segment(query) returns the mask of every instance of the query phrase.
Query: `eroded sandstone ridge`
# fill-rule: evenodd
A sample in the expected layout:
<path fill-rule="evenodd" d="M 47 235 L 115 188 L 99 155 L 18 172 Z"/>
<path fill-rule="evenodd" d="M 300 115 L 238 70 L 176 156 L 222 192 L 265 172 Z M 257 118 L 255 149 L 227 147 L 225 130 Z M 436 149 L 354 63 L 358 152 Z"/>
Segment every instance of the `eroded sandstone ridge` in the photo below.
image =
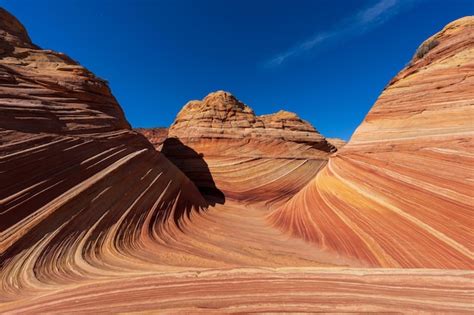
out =
<path fill-rule="evenodd" d="M 473 269 L 473 204 L 474 100 L 474 17 L 467 17 L 453 22 L 421 45 L 432 49 L 419 49 L 410 64 L 391 81 L 351 139 L 338 153 L 330 158 L 326 167 L 300 192 L 285 205 L 271 215 L 270 222 L 292 235 L 301 237 L 314 243 L 319 247 L 378 266 L 389 267 L 414 267 Z M 435 40 L 437 45 L 428 45 Z"/>
<path fill-rule="evenodd" d="M 252 126 L 255 137 L 219 137 L 199 139 L 182 134 L 162 146 L 172 158 L 173 148 L 191 180 L 153 147 L 151 143 L 131 129 L 106 83 L 65 55 L 34 46 L 20 22 L 0 8 L 0 312 L 27 314 L 49 313 L 160 312 L 182 313 L 265 312 L 439 312 L 472 311 L 473 274 L 472 270 L 386 269 L 369 268 L 375 266 L 472 268 L 468 262 L 471 182 L 470 174 L 472 129 L 465 124 L 472 115 L 472 18 L 456 21 L 438 36 L 439 44 L 419 58 L 387 89 L 364 124 L 347 146 L 330 158 L 329 163 L 313 181 L 269 218 L 268 204 L 280 204 L 313 178 L 334 149 L 295 115 L 284 112 L 268 117 L 254 117 L 269 128 Z M 421 119 L 423 131 L 419 136 L 410 126 L 418 115 L 442 125 L 438 129 Z M 226 200 L 204 199 L 205 188 L 221 190 Z M 227 123 L 218 116 L 214 125 L 220 128 Z M 419 102 L 426 103 L 423 111 L 416 111 Z M 380 126 L 370 131 L 370 124 Z"/>
<path fill-rule="evenodd" d="M 161 150 L 162 145 L 168 136 L 168 128 L 160 127 L 156 128 L 139 128 L 133 129 L 136 131 L 140 133 L 145 136 L 156 149 Z"/>
<path fill-rule="evenodd" d="M 338 138 L 327 138 L 327 141 L 339 150 L 346 144 L 346 141 L 342 139 Z"/>
<path fill-rule="evenodd" d="M 308 150 L 315 148 L 327 152 L 331 152 L 335 150 L 315 128 L 305 121 L 299 118 L 296 114 L 282 110 L 273 114 L 257 116 L 251 108 L 240 101 L 230 93 L 223 91 L 217 91 L 208 95 L 201 101 L 194 100 L 187 103 L 178 114 L 169 131 L 169 136 L 179 138 L 188 143 L 195 142 L 205 139 L 219 140 L 223 139 L 242 140 L 247 142 L 251 139 L 254 140 L 269 141 L 282 140 L 286 143 L 290 142 L 306 144 Z M 283 156 L 300 155 L 302 151 L 288 152 L 279 151 Z M 267 153 L 263 150 L 262 154 L 274 155 L 275 148 Z"/>
<path fill-rule="evenodd" d="M 206 194 L 209 190 L 210 180 L 203 177 L 197 169 L 202 166 L 212 177 L 213 191 L 220 190 L 223 198 L 244 201 L 263 201 L 270 203 L 287 199 L 304 186 L 327 160 L 328 156 L 336 150 L 314 127 L 291 112 L 283 111 L 268 115 L 257 116 L 252 109 L 227 92 L 217 91 L 208 95 L 201 101 L 190 101 L 181 110 L 169 130 L 169 138 L 163 145 L 162 152 L 184 171 L 201 189 Z"/>
<path fill-rule="evenodd" d="M 0 263 L 1 277 L 0 303 L 17 294 L 28 294 L 48 282 L 67 283 L 73 278 L 77 280 L 102 273 L 96 266 L 107 262 L 111 270 L 134 264 L 128 259 L 124 259 L 123 253 L 155 238 L 158 229 L 162 230 L 186 220 L 190 212 L 203 210 L 207 204 L 193 183 L 162 155 L 156 152 L 151 144 L 142 136 L 131 130 L 120 108 L 105 82 L 63 54 L 41 49 L 32 43 L 22 25 L 6 11 L 0 8 Z M 153 255 L 153 249 L 135 252 L 136 257 Z"/>

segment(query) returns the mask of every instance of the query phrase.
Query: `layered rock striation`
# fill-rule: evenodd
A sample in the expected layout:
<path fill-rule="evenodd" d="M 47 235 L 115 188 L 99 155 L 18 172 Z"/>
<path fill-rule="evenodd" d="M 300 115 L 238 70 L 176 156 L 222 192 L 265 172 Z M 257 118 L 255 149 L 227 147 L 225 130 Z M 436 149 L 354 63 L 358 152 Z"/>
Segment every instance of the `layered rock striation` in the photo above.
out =
<path fill-rule="evenodd" d="M 215 121 L 207 114 L 198 119 L 201 109 L 181 128 L 172 126 L 179 135 L 165 140 L 162 150 L 173 162 L 155 150 L 152 144 L 130 127 L 106 83 L 63 54 L 42 50 L 32 43 L 22 25 L 4 10 L 0 10 L 0 297 L 0 312 L 28 314 L 47 313 L 158 312 L 190 313 L 255 312 L 354 312 L 472 312 L 473 274 L 472 270 L 433 270 L 426 267 L 472 269 L 470 233 L 471 203 L 472 126 L 468 126 L 472 111 L 472 17 L 455 22 L 437 35 L 438 44 L 418 56 L 410 67 L 384 93 L 351 142 L 337 153 L 317 132 L 293 114 L 285 112 L 261 117 L 221 92 L 208 109 L 217 115 Z M 295 196 L 270 215 L 266 203 L 278 205 Z M 410 125 L 419 121 L 423 131 L 417 134 Z M 421 267 L 417 269 L 377 269 L 371 267 Z M 184 131 L 189 127 L 196 131 L 191 137 Z M 151 139 L 156 146 L 159 135 L 152 133 Z M 227 108 L 225 116 L 214 108 Z M 423 112 L 415 109 L 426 101 Z M 256 120 L 249 126 L 241 119 Z M 406 119 L 409 108 L 415 117 Z"/>
<path fill-rule="evenodd" d="M 293 113 L 282 110 L 274 114 L 256 116 L 253 110 L 248 106 L 244 104 L 231 94 L 223 91 L 217 91 L 208 95 L 201 101 L 194 100 L 187 103 L 178 114 L 169 131 L 169 136 L 178 138 L 187 143 L 198 142 L 203 139 L 248 141 L 252 140 L 263 141 L 270 141 L 281 140 L 285 142 L 306 144 L 308 150 L 315 149 L 327 152 L 336 151 L 317 130 L 307 122 L 303 120 Z M 302 153 L 303 152 L 288 152 L 283 156 L 290 156 Z M 266 153 L 273 156 L 276 152 L 262 150 L 262 156 Z M 308 156 L 320 154 L 313 150 Z"/>
<path fill-rule="evenodd" d="M 327 141 L 335 147 L 336 147 L 337 150 L 340 150 L 347 142 L 345 140 L 338 138 L 327 138 Z"/>
<path fill-rule="evenodd" d="M 37 311 L 20 308 L 42 296 L 58 296 L 59 292 L 91 286 L 97 295 L 89 301 L 98 309 L 98 304 L 108 305 L 99 297 L 105 292 L 97 284 L 114 281 L 127 282 L 139 289 L 135 279 L 145 276 L 176 273 L 191 270 L 197 272 L 211 268 L 221 268 L 232 277 L 232 269 L 247 266 L 288 267 L 331 266 L 340 262 L 310 250 L 311 246 L 298 239 L 291 240 L 267 224 L 261 209 L 231 204 L 210 209 L 211 201 L 206 200 L 192 181 L 140 134 L 132 130 L 106 83 L 63 54 L 41 49 L 33 44 L 21 24 L 6 11 L 0 10 L 1 77 L 0 86 L 0 312 L 9 311 L 25 313 Z M 43 301 L 40 312 L 70 312 L 79 310 L 75 303 L 60 305 Z M 160 309 L 165 302 L 161 301 L 148 309 Z M 131 296 L 124 291 L 116 301 Z"/>
<path fill-rule="evenodd" d="M 204 210 L 208 205 L 192 182 L 148 142 L 145 137 L 131 130 L 120 108 L 105 82 L 63 54 L 41 49 L 32 44 L 23 26 L 5 10 L 0 9 L 0 254 L 0 303 L 17 294 L 27 295 L 46 284 L 69 283 L 101 274 L 100 265 L 106 264 L 110 270 L 118 270 L 133 265 L 123 254 L 157 238 L 157 232 L 182 226 L 191 212 Z M 135 251 L 135 257 L 152 257 L 154 249 Z"/>
<path fill-rule="evenodd" d="M 155 128 L 139 128 L 133 129 L 136 131 L 145 136 L 149 141 L 157 150 L 161 150 L 162 145 L 165 140 L 167 139 L 168 135 L 168 128 L 162 127 L 159 127 Z"/>
<path fill-rule="evenodd" d="M 472 269 L 473 265 L 473 174 L 472 170 L 474 145 L 474 17 L 467 17 L 452 22 L 422 45 L 432 50 L 422 49 L 423 54 L 417 53 L 409 65 L 390 82 L 348 144 L 330 158 L 325 168 L 300 192 L 285 205 L 270 215 L 270 222 L 293 236 L 297 236 L 316 244 L 319 248 L 380 267 L 441 268 Z M 435 39 L 437 45 L 428 45 Z"/>
<path fill-rule="evenodd" d="M 210 180 L 203 177 L 197 169 L 203 168 L 205 174 L 212 174 L 213 191 L 219 190 L 221 197 L 250 202 L 258 202 L 263 201 L 269 203 L 286 199 L 303 187 L 305 183 L 311 179 L 325 162 L 330 154 L 337 150 L 316 129 L 293 113 L 282 111 L 274 114 L 257 116 L 252 109 L 227 92 L 219 91 L 207 95 L 202 101 L 189 101 L 178 114 L 175 121 L 169 129 L 169 139 L 164 143 L 162 152 L 184 171 L 195 183 L 205 191 L 209 191 Z"/>

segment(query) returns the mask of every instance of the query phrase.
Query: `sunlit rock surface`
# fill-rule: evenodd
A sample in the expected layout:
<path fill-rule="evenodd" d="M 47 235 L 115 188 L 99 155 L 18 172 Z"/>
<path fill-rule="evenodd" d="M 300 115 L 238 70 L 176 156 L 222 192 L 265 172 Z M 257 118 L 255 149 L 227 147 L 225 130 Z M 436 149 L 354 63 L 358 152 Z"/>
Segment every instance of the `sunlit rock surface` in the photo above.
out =
<path fill-rule="evenodd" d="M 470 270 L 473 266 L 473 235 L 474 95 L 474 17 L 467 17 L 451 23 L 427 41 L 436 40 L 438 44 L 421 56 L 416 54 L 409 65 L 390 82 L 350 141 L 338 153 L 331 157 L 326 167 L 300 192 L 286 204 L 269 217 L 272 223 L 289 234 L 300 237 L 313 243 L 319 248 L 380 267 L 450 268 Z"/>
<path fill-rule="evenodd" d="M 318 171 L 326 162 L 329 155 L 337 150 L 316 129 L 293 113 L 285 111 L 280 111 L 274 114 L 257 116 L 252 109 L 227 92 L 219 91 L 207 95 L 202 101 L 189 101 L 178 114 L 175 121 L 169 129 L 169 138 L 162 147 L 162 152 L 197 184 L 207 196 L 209 189 L 209 180 L 203 179 L 198 170 L 202 168 L 210 171 L 215 188 L 219 190 L 221 197 L 246 202 L 264 202 L 268 205 L 286 200 L 297 192 L 316 175 Z"/>
<path fill-rule="evenodd" d="M 317 173 L 335 149 L 293 114 L 284 112 L 254 119 L 273 125 L 248 142 L 239 138 L 186 139 L 183 135 L 162 147 L 168 150 L 176 145 L 199 166 L 187 168 L 188 163 L 174 165 L 141 135 L 131 129 L 106 83 L 63 54 L 43 50 L 32 44 L 22 25 L 4 10 L 0 11 L 0 311 L 20 314 L 132 312 L 204 313 L 243 312 L 448 312 L 463 311 L 472 313 L 473 279 L 463 248 L 472 248 L 468 236 L 471 217 L 466 206 L 471 189 L 468 128 L 462 129 L 463 120 L 456 119 L 452 126 L 457 138 L 448 132 L 416 150 L 410 150 L 419 139 L 393 139 L 393 148 L 382 141 L 388 132 L 380 131 L 380 147 L 364 140 L 364 130 L 360 129 L 353 138 L 360 139 L 329 158 L 329 165 Z M 471 115 L 468 98 L 472 101 L 472 36 L 462 35 L 467 28 L 459 26 L 451 31 L 452 40 L 458 37 L 458 49 L 450 48 L 446 61 L 463 51 L 459 69 L 467 75 L 463 82 L 445 89 L 446 95 L 433 104 L 452 109 L 453 99 Z M 268 205 L 281 204 L 316 175 L 316 179 L 268 220 Z M 453 267 L 467 270 L 427 269 L 376 269 L 371 266 L 389 266 Z M 439 44 L 423 58 L 440 55 L 444 43 Z M 356 210 L 360 217 L 356 224 L 351 224 Z M 354 184 L 347 186 L 352 175 L 359 180 Z M 243 107 L 243 115 L 250 119 L 251 113 Z M 375 195 L 375 202 L 366 192 L 369 188 Z M 384 253 L 389 263 L 380 263 Z M 422 58 L 413 64 L 428 62 Z M 283 162 L 275 163 L 279 154 Z"/>
<path fill-rule="evenodd" d="M 18 295 L 25 295 L 40 288 L 92 278 L 100 278 L 120 270 L 133 269 L 137 259 L 152 260 L 156 248 L 142 245 L 157 243 L 157 234 L 182 224 L 191 212 L 205 209 L 208 205 L 192 182 L 160 153 L 142 136 L 131 130 L 120 108 L 105 82 L 63 54 L 43 50 L 32 44 L 25 30 L 17 20 L 0 8 L 0 233 L 0 304 Z"/>
<path fill-rule="evenodd" d="M 338 138 L 327 138 L 327 141 L 339 150 L 347 143 L 345 140 Z"/>

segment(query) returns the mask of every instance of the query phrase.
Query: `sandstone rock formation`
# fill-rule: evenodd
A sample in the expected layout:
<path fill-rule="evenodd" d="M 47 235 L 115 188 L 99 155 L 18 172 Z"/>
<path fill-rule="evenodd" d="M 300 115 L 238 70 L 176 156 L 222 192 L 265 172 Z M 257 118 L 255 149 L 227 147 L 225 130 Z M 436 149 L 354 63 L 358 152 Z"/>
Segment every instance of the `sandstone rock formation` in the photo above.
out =
<path fill-rule="evenodd" d="M 43 50 L 32 44 L 24 28 L 15 18 L 0 8 L 0 312 L 28 314 L 51 313 L 157 312 L 198 313 L 295 311 L 300 312 L 457 312 L 472 312 L 473 273 L 464 253 L 472 247 L 469 238 L 469 204 L 472 127 L 466 125 L 472 112 L 472 18 L 455 22 L 438 36 L 439 44 L 410 67 L 390 85 L 348 145 L 334 155 L 332 146 L 294 115 L 285 112 L 256 118 L 253 126 L 237 137 L 227 129 L 224 138 L 213 132 L 242 115 L 251 120 L 251 113 L 243 106 L 224 121 L 218 113 L 215 123 L 201 122 L 213 135 L 209 138 L 186 137 L 185 132 L 162 145 L 171 157 L 177 146 L 175 163 L 204 188 L 222 190 L 226 203 L 221 205 L 199 191 L 194 183 L 141 135 L 131 129 L 105 82 L 63 54 Z M 455 267 L 467 270 L 377 269 L 371 266 Z M 308 182 L 306 188 L 268 217 L 269 211 L 265 203 L 280 204 Z M 418 116 L 423 130 L 420 137 L 411 129 L 409 116 Z M 425 116 L 442 127 L 437 129 L 423 120 Z M 434 86 L 431 102 L 426 90 Z M 381 126 L 376 131 L 369 128 L 371 123 Z M 421 101 L 425 111 L 415 111 Z M 329 164 L 318 174 L 318 168 L 324 166 L 329 157 Z M 457 115 L 457 109 L 468 116 Z"/>
<path fill-rule="evenodd" d="M 312 151 L 307 156 L 318 155 L 322 153 L 310 149 L 315 149 L 326 152 L 332 152 L 336 149 L 330 145 L 321 134 L 314 129 L 309 123 L 299 118 L 296 114 L 282 110 L 275 114 L 256 116 L 252 109 L 237 99 L 230 92 L 218 91 L 208 95 L 201 101 L 196 100 L 188 102 L 178 114 L 169 131 L 169 136 L 178 138 L 187 143 L 198 142 L 204 139 L 249 141 L 249 139 L 263 141 L 269 141 L 282 140 L 286 142 L 302 143 L 307 146 L 307 151 Z M 283 153 L 283 157 L 294 156 L 301 157 L 300 153 L 306 154 L 306 152 L 285 152 L 281 150 L 277 153 Z M 262 151 L 254 154 L 269 155 L 274 155 L 275 148 L 267 151 L 265 147 Z"/>
<path fill-rule="evenodd" d="M 331 157 L 326 167 L 300 192 L 285 205 L 271 215 L 269 219 L 275 225 L 292 235 L 301 237 L 316 244 L 319 248 L 382 267 L 400 267 L 473 269 L 473 174 L 472 170 L 474 145 L 474 17 L 467 17 L 451 23 L 429 40 L 436 40 L 438 44 L 422 56 L 415 55 L 411 63 L 391 81 L 351 139 L 337 154 Z"/>
<path fill-rule="evenodd" d="M 133 129 L 136 131 L 145 136 L 149 141 L 156 149 L 161 150 L 161 146 L 168 136 L 168 128 L 160 127 L 156 128 L 139 128 Z"/>
<path fill-rule="evenodd" d="M 269 204 L 287 199 L 298 191 L 312 178 L 324 164 L 330 154 L 336 151 L 335 147 L 328 143 L 324 137 L 307 122 L 299 118 L 296 114 L 284 111 L 268 115 L 256 116 L 252 109 L 227 92 L 219 91 L 207 95 L 202 101 L 190 101 L 181 110 L 169 130 L 169 139 L 164 143 L 162 152 L 197 184 L 206 195 L 209 190 L 209 186 L 212 181 L 211 191 L 220 190 L 222 198 L 251 202 L 263 201 Z M 212 174 L 212 179 L 203 179 L 202 173 Z M 205 172 L 198 172 L 201 167 Z"/>
<path fill-rule="evenodd" d="M 63 54 L 42 50 L 31 42 L 25 30 L 15 18 L 2 9 L 0 13 L 1 80 L 0 85 L 0 280 L 0 312 L 10 311 L 24 313 L 47 312 L 70 312 L 80 310 L 76 303 L 57 304 L 60 292 L 71 289 L 81 290 L 92 284 L 96 294 L 89 297 L 95 308 L 105 305 L 99 283 L 126 282 L 140 290 L 141 277 L 165 273 L 178 278 L 181 272 L 199 272 L 205 268 L 231 268 L 225 272 L 232 278 L 242 266 L 287 267 L 331 266 L 348 263 L 311 251 L 311 246 L 300 240 L 291 240 L 267 224 L 262 210 L 230 204 L 220 208 L 209 209 L 206 201 L 191 181 L 161 154 L 142 136 L 131 129 L 105 82 Z M 41 302 L 31 309 L 29 303 L 46 296 L 56 296 L 53 304 Z M 131 294 L 124 292 L 116 301 L 122 301 Z M 127 299 L 130 308 L 139 309 L 137 305 Z M 160 301 L 154 307 L 161 310 L 164 302 Z"/>
<path fill-rule="evenodd" d="M 131 130 L 120 108 L 105 82 L 63 54 L 40 49 L 31 42 L 25 30 L 17 20 L 4 10 L 0 9 L 0 236 L 0 274 L 1 282 L 0 303 L 6 301 L 10 295 L 25 294 L 39 288 L 43 282 L 67 283 L 102 273 L 99 267 L 107 257 L 117 256 L 107 263 L 111 270 L 134 264 L 122 254 L 144 242 L 151 241 L 158 230 L 165 230 L 176 224 L 181 224 L 191 212 L 203 210 L 208 205 L 193 183 L 162 155 L 156 152 L 151 144 L 142 136 Z M 135 256 L 153 256 L 154 249 L 135 252 Z"/>
<path fill-rule="evenodd" d="M 318 313 L 329 314 L 362 313 L 443 314 L 472 313 L 472 278 L 467 271 L 417 270 L 396 269 L 391 271 L 384 269 L 300 269 L 246 268 L 235 270 L 213 270 L 132 276 L 125 281 L 121 280 L 99 282 L 93 286 L 89 285 L 77 286 L 70 289 L 29 300 L 19 307 L 6 309 L 22 314 L 61 314 L 74 312 L 81 313 L 118 313 L 143 312 L 181 314 L 274 313 Z"/>
<path fill-rule="evenodd" d="M 342 139 L 338 138 L 327 138 L 327 141 L 339 150 L 346 144 L 346 141 Z"/>

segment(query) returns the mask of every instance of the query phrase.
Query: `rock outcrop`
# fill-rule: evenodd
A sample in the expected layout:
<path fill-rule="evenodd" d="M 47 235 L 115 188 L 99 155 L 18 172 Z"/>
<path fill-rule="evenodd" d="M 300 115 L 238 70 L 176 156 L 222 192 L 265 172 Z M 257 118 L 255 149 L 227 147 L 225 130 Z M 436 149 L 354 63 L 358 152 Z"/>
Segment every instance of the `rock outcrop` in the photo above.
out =
<path fill-rule="evenodd" d="M 135 128 L 134 130 L 145 136 L 156 149 L 161 150 L 161 146 L 168 136 L 168 128 L 162 127 L 159 127 L 155 128 Z"/>
<path fill-rule="evenodd" d="M 287 142 L 304 143 L 309 149 L 315 149 L 327 152 L 336 151 L 317 130 L 307 122 L 301 119 L 294 113 L 283 111 L 273 114 L 256 116 L 252 109 L 237 99 L 232 94 L 222 91 L 217 91 L 208 95 L 201 101 L 194 100 L 187 103 L 178 114 L 169 131 L 169 136 L 178 138 L 187 143 L 197 142 L 203 139 L 250 141 L 248 140 L 269 141 L 282 140 Z M 285 156 L 297 155 L 299 158 L 301 151 L 287 152 Z M 261 154 L 274 155 L 274 149 Z M 312 153 L 317 155 L 320 153 L 313 150 Z"/>
<path fill-rule="evenodd" d="M 0 247 L 0 312 L 34 313 L 40 311 L 21 308 L 41 297 L 58 301 L 59 295 L 71 289 L 81 290 L 90 285 L 97 295 L 89 300 L 97 311 L 100 304 L 112 306 L 97 297 L 105 293 L 98 285 L 118 281 L 136 286 L 138 293 L 141 276 L 167 274 L 172 278 L 183 272 L 199 272 L 204 269 L 223 268 L 230 278 L 244 266 L 279 267 L 333 266 L 342 262 L 310 250 L 311 246 L 298 239 L 291 240 L 266 223 L 262 209 L 232 204 L 211 208 L 193 182 L 141 135 L 131 129 L 107 84 L 64 54 L 43 50 L 33 44 L 21 24 L 6 11 L 0 10 L 0 45 L 2 52 L 0 59 Z M 38 302 L 41 312 L 71 312 L 81 310 L 76 303 L 56 304 Z M 127 301 L 130 310 L 141 308 L 132 301 Z M 163 300 L 147 309 L 163 308 Z M 128 298 L 131 294 L 124 292 L 116 301 Z"/>
<path fill-rule="evenodd" d="M 166 312 L 175 313 L 272 312 L 472 312 L 472 270 L 375 269 L 370 266 L 472 268 L 469 264 L 471 203 L 472 126 L 467 126 L 472 115 L 472 18 L 454 22 L 437 39 L 440 43 L 415 61 L 385 92 L 349 144 L 337 153 L 314 129 L 289 112 L 260 117 L 226 95 L 230 115 L 216 112 L 216 121 L 193 119 L 186 123 L 197 132 L 187 137 L 185 126 L 172 128 L 181 135 L 164 140 L 163 150 L 186 175 L 129 125 L 106 83 L 65 55 L 43 50 L 32 44 L 24 28 L 12 15 L 0 10 L 0 312 L 28 314 L 49 313 Z M 419 135 L 410 129 L 411 115 L 418 116 L 423 130 Z M 299 193 L 269 216 L 268 204 L 280 205 L 307 184 Z M 220 95 L 211 107 L 223 108 Z M 416 111 L 418 102 L 426 102 L 424 111 Z M 249 127 L 239 116 L 254 121 Z M 198 138 L 204 130 L 213 136 Z M 439 129 L 423 120 L 427 116 Z M 151 140 L 158 144 L 158 137 L 152 133 Z M 433 85 L 433 93 L 424 93 Z"/>
<path fill-rule="evenodd" d="M 347 142 L 345 140 L 338 138 L 327 138 L 327 141 L 335 147 L 336 147 L 337 150 L 340 150 Z"/>
<path fill-rule="evenodd" d="M 472 219 L 473 195 L 473 174 L 472 170 L 474 145 L 474 17 L 467 17 L 453 22 L 427 41 L 437 40 L 438 44 L 422 55 L 417 53 L 410 64 L 391 81 L 351 139 L 339 152 L 330 158 L 326 167 L 300 192 L 287 203 L 268 218 L 273 224 L 292 235 L 301 237 L 315 244 L 320 248 L 381 267 L 441 268 L 469 269 L 473 267 Z"/>
<path fill-rule="evenodd" d="M 131 130 L 120 108 L 105 82 L 63 54 L 41 49 L 32 44 L 25 30 L 17 20 L 4 10 L 0 9 L 0 238 L 0 304 L 11 295 L 21 294 L 26 295 L 40 287 L 42 282 L 66 283 L 92 277 L 105 258 L 117 255 L 117 259 L 107 262 L 110 270 L 132 264 L 120 255 L 156 237 L 157 232 L 181 225 L 193 211 L 201 211 L 208 205 L 192 182 L 160 153 L 141 135 Z M 135 255 L 153 256 L 153 249 Z"/>
<path fill-rule="evenodd" d="M 314 176 L 327 160 L 328 156 L 337 150 L 316 129 L 293 113 L 282 111 L 274 114 L 257 116 L 252 109 L 227 92 L 219 91 L 207 95 L 202 101 L 190 101 L 181 110 L 169 130 L 169 139 L 164 143 L 162 152 L 196 183 L 206 195 L 209 190 L 209 179 L 202 179 L 201 164 L 205 174 L 212 174 L 212 182 L 216 184 L 211 191 L 220 191 L 218 199 L 227 198 L 250 202 L 267 202 L 268 204 L 287 199 L 298 191 Z"/>

